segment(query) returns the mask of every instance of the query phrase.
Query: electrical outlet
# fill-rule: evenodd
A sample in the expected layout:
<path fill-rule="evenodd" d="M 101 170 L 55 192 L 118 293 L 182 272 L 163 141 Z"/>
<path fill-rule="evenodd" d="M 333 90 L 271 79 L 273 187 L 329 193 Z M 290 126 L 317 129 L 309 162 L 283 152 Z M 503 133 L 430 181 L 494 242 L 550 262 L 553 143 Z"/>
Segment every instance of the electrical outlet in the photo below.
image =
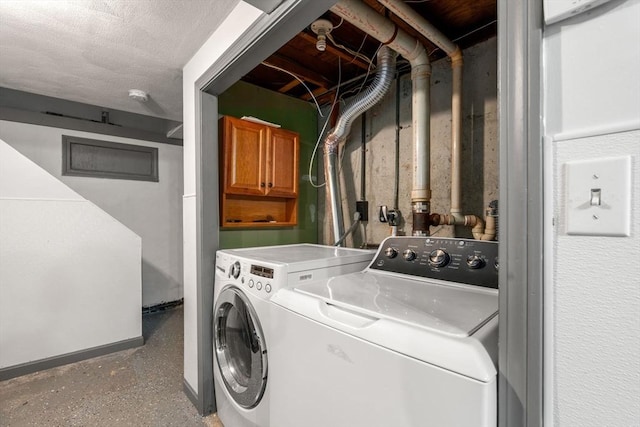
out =
<path fill-rule="evenodd" d="M 360 220 L 363 221 L 368 221 L 368 201 L 356 201 L 356 210 L 360 215 Z"/>

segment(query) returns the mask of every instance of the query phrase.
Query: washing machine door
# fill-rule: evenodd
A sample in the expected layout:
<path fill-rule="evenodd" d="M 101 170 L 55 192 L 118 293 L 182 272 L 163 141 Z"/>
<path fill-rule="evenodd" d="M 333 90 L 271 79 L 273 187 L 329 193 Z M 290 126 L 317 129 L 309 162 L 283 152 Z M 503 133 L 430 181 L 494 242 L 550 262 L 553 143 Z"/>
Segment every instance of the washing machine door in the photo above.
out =
<path fill-rule="evenodd" d="M 245 408 L 249 409 L 256 406 L 262 397 L 266 386 L 267 376 L 267 354 L 264 337 L 256 312 L 244 292 L 235 286 L 228 286 L 219 293 L 214 312 L 214 346 L 217 358 L 217 364 L 226 388 L 236 403 Z"/>

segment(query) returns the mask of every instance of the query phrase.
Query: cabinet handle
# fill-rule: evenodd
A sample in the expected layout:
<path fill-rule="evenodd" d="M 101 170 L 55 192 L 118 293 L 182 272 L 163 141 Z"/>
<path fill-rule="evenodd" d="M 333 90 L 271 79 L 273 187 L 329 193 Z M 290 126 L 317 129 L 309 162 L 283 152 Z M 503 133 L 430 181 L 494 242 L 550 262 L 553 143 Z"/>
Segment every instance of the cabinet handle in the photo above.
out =
<path fill-rule="evenodd" d="M 268 183 L 268 187 L 271 188 L 273 187 L 273 183 L 269 182 L 271 183 Z"/>
<path fill-rule="evenodd" d="M 265 183 L 263 182 L 261 182 L 260 186 L 263 187 L 265 187 Z"/>

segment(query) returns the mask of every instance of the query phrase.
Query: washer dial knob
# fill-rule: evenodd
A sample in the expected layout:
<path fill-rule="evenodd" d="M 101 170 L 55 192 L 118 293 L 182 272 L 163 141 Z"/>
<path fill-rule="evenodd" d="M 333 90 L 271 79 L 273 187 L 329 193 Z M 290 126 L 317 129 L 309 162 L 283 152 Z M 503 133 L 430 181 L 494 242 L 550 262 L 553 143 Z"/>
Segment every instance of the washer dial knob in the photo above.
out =
<path fill-rule="evenodd" d="M 479 255 L 473 254 L 474 255 L 469 255 L 466 260 L 467 266 L 471 269 L 479 269 L 483 268 L 486 264 L 486 261 L 481 257 Z"/>
<path fill-rule="evenodd" d="M 396 257 L 398 255 L 398 251 L 396 248 L 392 247 L 388 247 L 385 251 L 385 255 L 389 258 L 391 259 Z"/>
<path fill-rule="evenodd" d="M 241 270 L 241 266 L 238 260 L 231 265 L 230 272 L 230 276 L 236 279 L 239 277 Z"/>
<path fill-rule="evenodd" d="M 436 249 L 429 254 L 429 265 L 436 268 L 440 268 L 445 266 L 449 263 L 450 259 L 449 254 L 445 251 L 441 249 Z"/>
<path fill-rule="evenodd" d="M 403 258 L 407 261 L 412 261 L 416 259 L 416 253 L 411 249 L 407 249 L 403 251 Z"/>

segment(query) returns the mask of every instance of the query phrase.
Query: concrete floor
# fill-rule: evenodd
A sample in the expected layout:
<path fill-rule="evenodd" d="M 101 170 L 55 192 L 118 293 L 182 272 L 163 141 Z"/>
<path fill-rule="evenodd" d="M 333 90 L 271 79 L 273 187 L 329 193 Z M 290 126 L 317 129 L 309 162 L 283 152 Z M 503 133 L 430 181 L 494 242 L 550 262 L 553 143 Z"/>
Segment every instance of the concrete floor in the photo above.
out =
<path fill-rule="evenodd" d="M 0 426 L 178 426 L 183 427 L 198 426 L 223 427 L 215 415 L 201 417 L 183 392 L 183 311 L 181 306 L 176 308 L 143 316 L 143 326 L 144 346 L 0 382 Z"/>

